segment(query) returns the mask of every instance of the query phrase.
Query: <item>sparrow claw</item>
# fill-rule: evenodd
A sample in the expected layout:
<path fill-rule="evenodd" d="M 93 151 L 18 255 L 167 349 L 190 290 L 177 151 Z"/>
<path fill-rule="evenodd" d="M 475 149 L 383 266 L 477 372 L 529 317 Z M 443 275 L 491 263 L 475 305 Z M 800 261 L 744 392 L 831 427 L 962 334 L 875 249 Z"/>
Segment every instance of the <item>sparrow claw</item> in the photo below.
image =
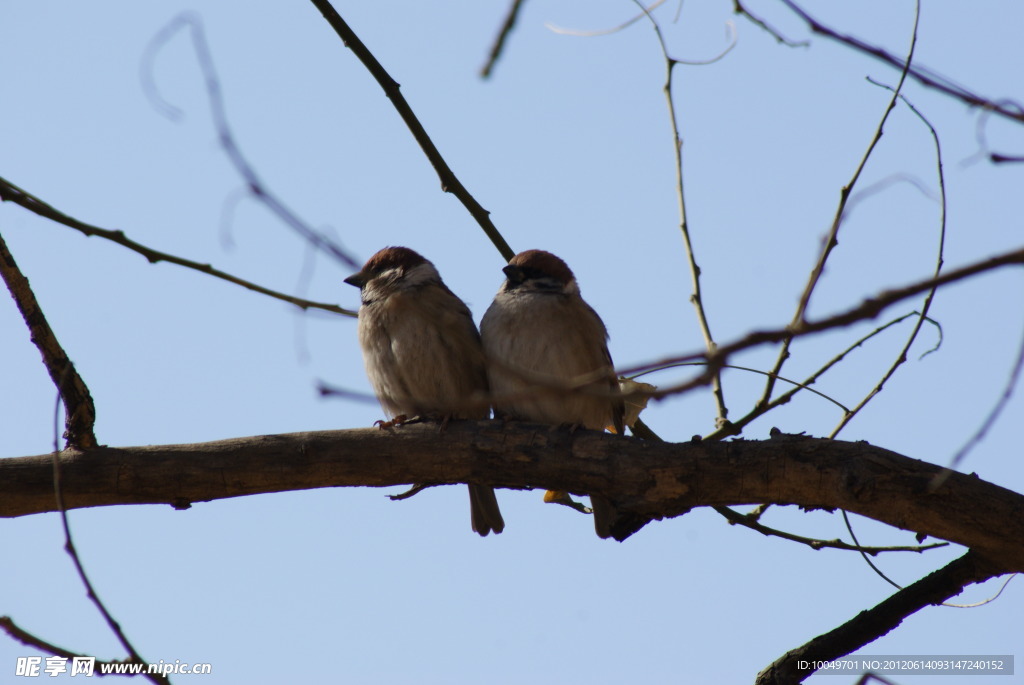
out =
<path fill-rule="evenodd" d="M 400 414 L 389 420 L 376 420 L 373 425 L 382 430 L 388 430 L 396 426 L 400 426 L 411 422 L 405 414 Z"/>

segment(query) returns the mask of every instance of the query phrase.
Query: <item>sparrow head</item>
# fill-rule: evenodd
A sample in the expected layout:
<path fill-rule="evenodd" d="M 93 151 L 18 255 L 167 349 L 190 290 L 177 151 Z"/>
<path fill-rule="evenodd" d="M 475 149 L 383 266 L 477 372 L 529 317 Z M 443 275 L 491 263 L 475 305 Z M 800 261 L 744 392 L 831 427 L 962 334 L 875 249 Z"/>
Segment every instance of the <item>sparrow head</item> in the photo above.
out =
<path fill-rule="evenodd" d="M 579 294 L 579 289 L 572 271 L 560 258 L 548 252 L 534 249 L 521 252 L 512 258 L 503 269 L 507 279 L 503 287 L 504 291 L 560 293 L 561 294 Z"/>
<path fill-rule="evenodd" d="M 434 265 L 417 252 L 405 247 L 386 247 L 375 254 L 367 261 L 360 271 L 346 278 L 344 282 L 360 288 L 362 292 L 362 301 L 366 303 L 398 291 L 417 287 L 430 283 L 441 284 L 441 279 Z"/>

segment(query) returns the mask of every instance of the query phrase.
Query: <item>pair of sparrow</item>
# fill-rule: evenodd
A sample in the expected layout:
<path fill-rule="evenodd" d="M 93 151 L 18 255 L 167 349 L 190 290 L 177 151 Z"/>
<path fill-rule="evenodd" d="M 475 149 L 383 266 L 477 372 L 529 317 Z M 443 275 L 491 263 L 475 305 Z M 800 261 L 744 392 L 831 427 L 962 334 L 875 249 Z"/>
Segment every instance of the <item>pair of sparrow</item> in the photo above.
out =
<path fill-rule="evenodd" d="M 607 344 L 608 334 L 598 314 L 582 299 L 573 271 L 557 256 L 537 249 L 520 252 L 503 269 L 506 278 L 477 329 L 467 305 L 447 288 L 433 264 L 409 247 L 387 247 L 374 254 L 359 271 L 344 281 L 361 289 L 361 305 L 358 315 L 358 335 L 369 380 L 388 417 L 430 417 L 442 419 L 481 419 L 489 417 L 488 397 L 497 417 L 601 430 L 610 425 L 622 434 L 623 405 Z M 493 488 L 469 484 L 473 530 L 482 536 L 505 529 Z M 608 538 L 614 509 L 603 497 L 591 495 L 596 527 L 599 536 Z"/>

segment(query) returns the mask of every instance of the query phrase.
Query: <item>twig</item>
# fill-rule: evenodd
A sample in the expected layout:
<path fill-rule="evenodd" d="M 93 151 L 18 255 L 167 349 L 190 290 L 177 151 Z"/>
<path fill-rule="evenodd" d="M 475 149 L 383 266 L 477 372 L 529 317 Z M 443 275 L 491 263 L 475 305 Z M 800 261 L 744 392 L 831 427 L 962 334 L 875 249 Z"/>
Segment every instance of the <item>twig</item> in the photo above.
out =
<path fill-rule="evenodd" d="M 463 205 L 480 226 L 505 259 L 510 260 L 515 254 L 491 220 L 489 214 L 467 190 L 448 166 L 400 91 L 400 86 L 389 74 L 333 7 L 328 0 L 311 0 L 343 42 L 363 64 L 379 84 L 429 160 L 439 177 L 443 191 L 452 193 Z"/>
<path fill-rule="evenodd" d="M 780 0 L 803 20 L 813 32 L 858 50 L 906 73 L 923 85 L 955 98 L 971 106 L 980 107 L 1018 123 L 1024 123 L 1024 108 L 1020 104 L 1008 99 L 992 100 L 976 94 L 944 77 L 924 67 L 909 68 L 909 61 L 896 56 L 879 47 L 871 45 L 854 37 L 841 34 L 819 22 L 790 0 Z"/>
<path fill-rule="evenodd" d="M 713 369 L 727 363 L 728 358 L 737 352 L 767 344 L 781 342 L 790 337 L 797 338 L 871 319 L 893 304 L 930 290 L 934 287 L 940 287 L 1006 266 L 1024 265 L 1024 247 L 945 272 L 937 277 L 927 279 L 899 288 L 883 291 L 876 295 L 865 299 L 858 305 L 837 314 L 815 321 L 806 320 L 783 328 L 752 332 L 730 344 L 720 346 L 713 352 L 697 352 L 639 365 L 619 371 L 620 375 L 632 374 L 667 364 L 680 362 L 703 361 L 708 363 L 707 370 L 692 380 L 650 393 L 650 397 L 659 398 L 683 392 L 710 383 Z"/>
<path fill-rule="evenodd" d="M 826 548 L 854 551 L 875 555 L 882 552 L 895 551 L 907 551 L 920 553 L 928 549 L 939 547 L 948 546 L 947 542 L 918 546 L 866 547 L 857 544 L 851 545 L 840 540 L 824 540 L 804 537 L 763 525 L 758 520 L 768 505 L 761 505 L 749 514 L 742 514 L 727 506 L 714 506 L 715 511 L 724 517 L 732 525 L 741 525 L 764 535 L 777 537 L 806 545 L 816 550 Z M 638 419 L 632 430 L 635 436 L 655 442 L 664 442 L 662 438 Z"/>
<path fill-rule="evenodd" d="M 856 349 L 864 345 L 867 341 L 912 316 L 919 315 L 917 310 L 903 315 L 875 329 L 857 340 L 813 373 L 802 382 L 796 382 L 781 376 L 777 379 L 797 386 L 777 396 L 768 403 L 755 405 L 745 416 L 706 436 L 705 440 L 718 440 L 733 435 L 739 435 L 745 427 L 758 418 L 777 407 L 787 403 L 798 393 L 805 389 L 827 398 L 846 412 L 850 411 L 846 406 L 810 387 L 814 383 Z M 936 344 L 936 348 L 941 342 L 941 326 L 932 319 L 926 319 L 938 328 L 940 342 Z M 726 365 L 722 368 L 730 368 L 732 365 Z"/>
<path fill-rule="evenodd" d="M 665 0 L 657 0 L 646 7 L 641 7 L 642 11 L 627 20 L 607 29 L 587 30 L 570 29 L 558 26 L 549 22 L 544 23 L 546 28 L 556 34 L 579 37 L 597 37 L 611 35 L 622 31 L 642 19 L 651 12 L 665 2 Z"/>
<path fill-rule="evenodd" d="M 1024 361 L 1024 335 L 1017 353 L 1016 361 L 1001 395 L 986 418 L 978 429 L 964 445 L 959 449 L 950 462 L 949 469 L 954 469 L 966 456 L 985 436 L 1007 405 L 1020 378 Z M 940 480 L 945 476 L 939 476 Z"/>
<path fill-rule="evenodd" d="M 866 555 L 862 553 L 861 557 L 874 572 L 887 583 L 901 591 L 904 587 L 892 579 L 873 563 Z M 852 525 L 852 522 L 847 511 L 841 511 L 843 519 L 848 532 L 855 543 L 859 545 L 858 539 Z"/>
<path fill-rule="evenodd" d="M 598 37 L 611 35 L 624 30 L 641 19 L 652 16 L 651 12 L 662 4 L 666 0 L 659 0 L 646 7 L 641 6 L 642 11 L 628 20 L 608 29 L 586 31 L 563 28 L 550 23 L 545 23 L 545 27 L 556 34 L 579 37 Z M 706 66 L 721 60 L 735 48 L 738 42 L 738 37 L 734 22 L 730 20 L 726 22 L 728 46 L 711 58 L 690 60 L 678 58 L 672 58 L 673 63 L 691 66 Z M 633 0 L 635 4 L 639 4 L 638 0 Z"/>
<path fill-rule="evenodd" d="M 834 398 L 811 387 L 808 382 L 799 382 L 779 375 L 778 379 L 795 387 L 793 393 L 800 390 L 805 390 L 822 398 L 835 405 L 844 411 L 849 411 L 846 406 Z M 629 381 L 648 374 L 679 367 L 688 366 L 704 366 L 705 362 L 681 362 L 657 367 L 630 376 Z M 755 368 L 731 364 L 722 364 L 721 369 L 733 369 L 766 376 L 768 372 Z M 720 435 L 718 431 L 708 436 L 704 436 L 703 440 L 715 440 L 738 433 L 729 432 L 725 435 Z M 882 328 L 887 327 L 896 322 L 891 322 Z M 883 329 L 877 329 L 871 336 Z M 907 318 L 906 314 L 901 320 Z M 859 343 L 863 343 L 863 339 Z M 734 425 L 730 422 L 730 426 Z"/>
<path fill-rule="evenodd" d="M 834 438 L 858 413 L 863 407 L 882 391 L 885 384 L 902 364 L 906 362 L 908 352 L 915 341 L 927 316 L 937 291 L 937 286 L 929 290 L 922 305 L 920 315 L 898 356 L 886 373 L 871 391 L 849 412 L 841 420 L 828 437 Z M 901 93 L 899 97 L 928 128 L 932 136 L 935 147 L 940 200 L 940 218 L 938 246 L 934 276 L 940 275 L 944 263 L 944 249 L 946 233 L 946 209 L 947 205 L 941 146 L 937 132 L 930 122 Z M 882 85 L 887 89 L 896 93 L 892 88 Z"/>
<path fill-rule="evenodd" d="M 734 0 L 734 13 L 744 15 L 753 23 L 771 35 L 779 43 L 793 48 L 800 47 L 809 47 L 810 41 L 793 41 L 785 37 L 776 29 L 757 16 L 752 13 L 742 4 L 741 0 Z"/>
<path fill-rule="evenodd" d="M 811 297 L 824 271 L 827 261 L 833 250 L 838 244 L 838 234 L 844 218 L 847 204 L 851 193 L 882 136 L 884 127 L 898 100 L 899 94 L 906 79 L 916 46 L 920 14 L 920 1 L 916 0 L 915 5 L 915 14 L 912 35 L 906 63 L 897 85 L 877 126 L 868 147 L 857 166 L 849 182 L 841 189 L 840 198 L 831 226 L 816 264 L 812 270 L 793 318 L 793 323 L 796 324 L 804 320 Z M 790 355 L 791 338 L 783 341 L 772 374 L 778 374 Z M 775 382 L 774 376 L 770 375 L 758 404 L 766 404 L 771 401 Z"/>
<path fill-rule="evenodd" d="M 0 274 L 12 296 L 28 328 L 32 342 L 39 351 L 46 369 L 57 389 L 65 410 L 65 437 L 69 445 L 85 450 L 96 447 L 98 443 L 94 432 L 95 406 L 88 388 L 57 339 L 37 301 L 28 280 L 19 269 L 2 236 L 0 236 Z"/>
<path fill-rule="evenodd" d="M 28 632 L 16 625 L 10 617 L 3 615 L 0 619 L 0 629 L 7 633 L 10 637 L 27 646 L 33 647 L 51 655 L 58 656 L 70 659 L 85 656 L 52 644 Z"/>
<path fill-rule="evenodd" d="M 673 147 L 675 158 L 676 190 L 680 228 L 687 257 L 693 291 L 689 299 L 694 307 L 708 353 L 713 353 L 716 346 L 704 308 L 700 279 L 701 271 L 696 261 L 688 223 L 684 191 L 682 150 L 683 142 L 679 129 L 672 91 L 674 68 L 678 62 L 670 56 L 659 24 L 639 0 L 633 0 L 641 9 L 652 24 L 666 67 L 666 79 L 663 89 L 665 94 L 673 139 Z M 719 427 L 726 425 L 728 414 L 719 370 L 715 368 L 709 377 L 718 412 L 716 422 Z"/>
<path fill-rule="evenodd" d="M 949 546 L 948 542 L 933 543 L 926 545 L 898 546 L 863 546 L 859 544 L 850 544 L 838 539 L 827 540 L 804 537 L 763 525 L 754 516 L 741 514 L 728 507 L 716 506 L 715 510 L 728 520 L 730 524 L 743 526 L 767 536 L 777 537 L 806 545 L 815 550 L 826 548 L 860 552 L 864 554 L 876 555 L 883 552 L 912 552 L 921 553 L 927 550 L 940 547 Z"/>
<path fill-rule="evenodd" d="M 60 397 L 54 409 L 54 441 L 52 454 L 53 488 L 57 509 L 60 515 L 65 539 L 64 549 L 71 558 L 81 581 L 86 590 L 87 596 L 94 604 L 115 636 L 130 656 L 125 663 L 135 663 L 148 666 L 148 662 L 144 660 L 132 644 L 118 622 L 114 619 L 97 593 L 87 575 L 73 541 L 62 491 L 60 466 L 61 456 L 58 443 L 58 415 L 60 407 Z M 144 676 L 157 685 L 170 685 L 170 681 L 165 675 L 158 673 L 150 673 L 147 668 Z"/>
<path fill-rule="evenodd" d="M 506 15 L 505 19 L 497 37 L 491 48 L 487 61 L 480 71 L 480 77 L 485 79 L 490 77 L 497 62 L 503 53 L 505 44 L 515 24 L 524 1 L 525 0 L 513 0 Z"/>
<path fill-rule="evenodd" d="M 63 657 L 67 659 L 89 658 L 85 655 L 70 651 L 42 639 L 21 628 L 8 616 L 0 616 L 0 629 L 13 639 L 24 645 L 35 648 L 45 653 L 55 656 Z M 97 666 L 116 665 L 130 662 L 104 661 L 97 659 L 93 664 Z M 96 671 L 95 675 L 104 675 L 102 671 Z"/>
<path fill-rule="evenodd" d="M 989 157 L 991 162 L 996 163 L 1020 163 L 1024 162 L 1024 156 L 1014 156 L 997 153 L 991 153 Z"/>
<path fill-rule="evenodd" d="M 153 264 L 163 261 L 194 270 L 237 285 L 247 289 L 294 305 L 304 310 L 316 309 L 353 317 L 356 313 L 333 304 L 322 303 L 290 296 L 264 287 L 219 270 L 208 264 L 203 264 L 152 249 L 128 238 L 123 231 L 105 229 L 80 221 L 61 212 L 39 198 L 0 177 L 0 200 L 12 202 L 38 215 L 74 229 L 87 236 L 100 237 L 120 245 L 141 255 Z"/>
<path fill-rule="evenodd" d="M 905 618 L 930 605 L 938 604 L 960 593 L 966 586 L 1002 574 L 996 569 L 989 568 L 977 560 L 973 552 L 968 553 L 893 595 L 871 609 L 861 612 L 854 618 L 833 630 L 817 637 L 800 647 L 786 653 L 757 676 L 756 685 L 766 685 L 778 683 L 799 683 L 815 670 L 799 662 L 810 664 L 829 661 L 850 653 L 886 634 L 898 626 Z"/>
<path fill-rule="evenodd" d="M 148 46 L 140 67 L 143 88 L 164 114 L 173 120 L 181 119 L 181 111 L 164 100 L 158 91 L 152 78 L 152 63 L 159 51 L 176 33 L 187 28 L 203 78 L 214 126 L 222 148 L 254 197 L 263 204 L 283 222 L 310 244 L 325 254 L 352 268 L 360 268 L 360 263 L 326 235 L 310 226 L 284 204 L 261 180 L 253 167 L 244 156 L 235 139 L 227 119 L 226 108 L 220 83 L 200 18 L 195 14 L 186 12 L 177 16 L 154 37 Z"/>

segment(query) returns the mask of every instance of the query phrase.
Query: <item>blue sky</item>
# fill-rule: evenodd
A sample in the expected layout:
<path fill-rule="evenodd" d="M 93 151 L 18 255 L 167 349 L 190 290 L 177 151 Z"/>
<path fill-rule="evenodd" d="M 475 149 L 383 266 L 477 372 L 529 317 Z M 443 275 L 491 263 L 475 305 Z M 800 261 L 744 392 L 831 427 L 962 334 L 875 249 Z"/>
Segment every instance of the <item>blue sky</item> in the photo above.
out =
<path fill-rule="evenodd" d="M 596 539 L 589 518 L 542 503 L 540 492 L 498 492 L 507 531 L 483 540 L 471 532 L 465 487 L 436 488 L 397 504 L 376 489 L 323 489 L 197 504 L 185 513 L 158 505 L 78 510 L 69 515 L 77 546 L 100 594 L 148 660 L 213 663 L 213 676 L 174 677 L 174 682 L 522 683 L 747 682 L 778 656 L 888 597 L 892 589 L 851 553 L 806 548 L 733 527 L 709 510 L 649 526 L 623 544 Z M 355 308 L 358 292 L 341 282 L 350 271 L 310 251 L 263 207 L 239 194 L 242 184 L 218 145 L 191 43 L 180 33 L 156 53 L 150 76 L 184 119 L 170 122 L 144 93 L 139 74 L 152 37 L 185 9 L 202 17 L 234 135 L 268 186 L 312 225 L 329 231 L 361 261 L 385 244 L 406 244 L 428 256 L 479 319 L 502 280 L 500 255 L 435 175 L 379 88 L 309 3 L 215 4 L 6 2 L 0 30 L 0 60 L 6 65 L 0 115 L 0 174 L 76 218 L 283 291 Z M 562 36 L 545 24 L 581 30 L 607 29 L 636 14 L 630 1 L 535 2 L 526 7 L 491 81 L 476 77 L 505 11 L 504 3 L 336 3 L 336 7 L 397 81 L 445 158 L 516 250 L 542 247 L 564 257 L 610 330 L 613 359 L 624 367 L 701 349 L 676 214 L 672 145 L 663 93 L 664 67 L 649 23 L 603 37 Z M 116 446 L 193 442 L 259 434 L 368 426 L 382 415 L 376 404 L 320 399 L 318 381 L 368 392 L 352 318 L 308 313 L 194 272 L 158 263 L 3 204 L 0 230 L 96 400 L 99 441 Z M 895 84 L 896 71 L 810 34 L 781 4 L 764 0 L 750 6 L 804 48 L 788 48 L 731 11 L 732 2 L 695 0 L 657 10 L 673 57 L 700 61 L 723 51 L 733 21 L 737 46 L 714 65 L 677 68 L 675 94 L 684 143 L 686 200 L 711 328 L 719 342 L 789 321 L 840 196 L 872 136 L 890 95 L 864 78 Z M 944 333 L 941 350 L 920 360 L 937 338 L 927 327 L 896 377 L 839 436 L 944 465 L 982 422 L 1006 383 L 1021 336 L 1021 274 L 1006 270 L 945 289 L 931 311 Z M 935 153 L 927 128 L 902 105 L 893 114 L 858 187 L 884 189 L 857 202 L 810 307 L 812 318 L 840 311 L 876 291 L 927 277 L 935 267 L 939 222 Z M 905 92 L 940 131 L 948 197 L 945 263 L 952 268 L 1020 245 L 1020 167 L 974 162 L 978 112 L 910 82 Z M 0 521 L 7 560 L 0 568 L 0 612 L 56 644 L 107 659 L 123 656 L 73 574 L 56 514 Z M 988 97 L 1021 99 L 1021 4 L 933 2 L 923 8 L 916 60 Z M 11 300 L 0 297 L 0 457 L 46 453 L 51 447 L 54 392 Z M 1021 591 L 1014 580 L 998 601 L 975 609 L 933 608 L 914 615 L 864 654 L 1008 654 L 1020 649 Z M 842 31 L 903 54 L 913 21 L 913 3 L 814 1 L 806 9 Z M 960 468 L 1018 492 L 1024 491 L 1019 442 L 1020 388 L 1002 418 Z M 871 390 L 899 352 L 909 327 L 882 334 L 814 387 L 851 406 Z M 712 431 L 716 411 L 709 391 L 702 390 L 653 405 L 644 418 L 663 438 L 681 440 Z M 807 393 L 748 427 L 743 437 L 765 439 L 770 428 L 826 436 L 841 418 L 835 406 Z M 795 344 L 785 375 L 801 379 L 883 319 Z M 840 517 L 775 507 L 765 522 L 809 536 L 846 537 Z M 879 563 L 898 582 L 910 583 L 961 553 L 948 549 L 923 555 L 887 555 Z M 764 387 L 761 377 L 732 370 L 724 376 L 730 417 L 742 416 Z M 1024 149 L 1021 127 L 992 119 L 986 129 L 990 144 L 1013 155 Z M 854 517 L 862 542 L 910 545 L 914 536 Z M 33 651 L 0 638 L 0 674 Z M 770 369 L 773 350 L 740 354 L 737 364 Z M 965 592 L 963 602 L 978 602 L 999 590 L 993 583 Z M 688 376 L 685 370 L 647 378 L 662 386 Z"/>

